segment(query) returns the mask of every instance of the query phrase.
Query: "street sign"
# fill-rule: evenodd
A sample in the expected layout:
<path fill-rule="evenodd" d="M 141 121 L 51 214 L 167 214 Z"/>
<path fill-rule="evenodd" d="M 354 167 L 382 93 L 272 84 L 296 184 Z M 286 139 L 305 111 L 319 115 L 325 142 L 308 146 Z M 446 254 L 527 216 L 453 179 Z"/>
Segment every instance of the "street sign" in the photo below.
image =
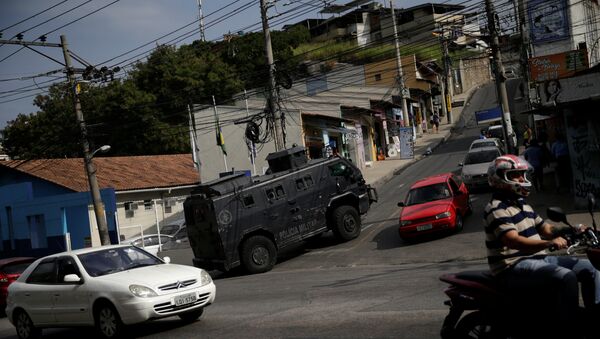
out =
<path fill-rule="evenodd" d="M 489 109 L 475 112 L 475 116 L 477 124 L 486 123 L 497 121 L 500 121 L 502 117 L 502 112 L 500 108 L 501 107 L 496 107 Z"/>

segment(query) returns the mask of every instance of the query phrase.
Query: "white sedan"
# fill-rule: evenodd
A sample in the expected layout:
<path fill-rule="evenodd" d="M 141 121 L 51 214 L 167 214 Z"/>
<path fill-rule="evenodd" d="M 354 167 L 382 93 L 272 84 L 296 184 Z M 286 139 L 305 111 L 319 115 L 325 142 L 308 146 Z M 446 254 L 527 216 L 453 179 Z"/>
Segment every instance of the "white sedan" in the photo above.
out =
<path fill-rule="evenodd" d="M 190 266 L 169 264 L 170 259 L 161 260 L 134 246 L 128 245 L 111 245 L 94 248 L 90 248 L 55 254 L 39 259 L 32 263 L 15 282 L 10 285 L 6 311 L 9 321 L 15 326 L 19 338 L 32 338 L 40 335 L 43 327 L 95 326 L 101 336 L 111 338 L 119 336 L 127 325 L 170 316 L 178 316 L 186 322 L 194 321 L 201 316 L 205 307 L 213 303 L 217 291 L 209 274 L 204 270 Z"/>

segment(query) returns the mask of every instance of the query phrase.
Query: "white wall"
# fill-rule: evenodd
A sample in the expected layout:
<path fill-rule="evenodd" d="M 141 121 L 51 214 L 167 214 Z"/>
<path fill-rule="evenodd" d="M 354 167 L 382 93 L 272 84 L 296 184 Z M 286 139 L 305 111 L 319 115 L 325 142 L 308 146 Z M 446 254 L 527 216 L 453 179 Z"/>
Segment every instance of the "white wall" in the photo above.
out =
<path fill-rule="evenodd" d="M 196 129 L 199 151 L 199 158 L 201 162 L 201 181 L 205 182 L 219 178 L 219 173 L 233 170 L 248 170 L 253 171 L 253 167 L 245 141 L 245 134 L 246 124 L 234 124 L 233 120 L 247 117 L 246 108 L 233 106 L 218 106 L 218 114 L 228 156 L 224 157 L 220 147 L 216 145 L 216 139 L 214 109 L 210 107 L 192 112 L 196 123 Z M 300 114 L 299 110 L 287 109 L 286 114 L 286 145 L 289 149 L 293 143 L 303 146 Z M 260 176 L 268 165 L 265 159 L 268 154 L 276 150 L 272 141 L 257 146 L 256 167 L 256 174 Z M 260 113 L 263 109 L 251 108 L 249 114 L 254 115 Z M 262 135 L 265 130 L 265 121 L 263 120 L 261 125 Z"/>

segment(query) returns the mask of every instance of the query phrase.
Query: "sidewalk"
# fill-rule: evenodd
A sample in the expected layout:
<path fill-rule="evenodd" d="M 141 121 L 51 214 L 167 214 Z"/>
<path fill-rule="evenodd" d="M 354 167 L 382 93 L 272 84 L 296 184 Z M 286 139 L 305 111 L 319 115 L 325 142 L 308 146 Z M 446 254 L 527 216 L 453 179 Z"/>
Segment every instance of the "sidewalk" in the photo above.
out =
<path fill-rule="evenodd" d="M 433 133 L 431 129 L 424 133 L 417 138 L 414 148 L 414 159 L 400 159 L 399 155 L 395 157 L 389 157 L 382 161 L 373 161 L 373 165 L 362 170 L 366 183 L 371 185 L 377 189 L 383 185 L 393 177 L 394 173 L 424 158 L 428 148 L 432 151 L 447 140 L 451 135 L 451 130 L 456 126 L 461 127 L 465 124 L 461 121 L 463 108 L 466 106 L 468 101 L 475 90 L 472 90 L 465 93 L 454 96 L 454 102 L 464 101 L 463 105 L 459 107 L 453 107 L 452 112 L 452 124 L 447 124 L 447 117 L 441 117 L 441 121 L 438 133 Z"/>

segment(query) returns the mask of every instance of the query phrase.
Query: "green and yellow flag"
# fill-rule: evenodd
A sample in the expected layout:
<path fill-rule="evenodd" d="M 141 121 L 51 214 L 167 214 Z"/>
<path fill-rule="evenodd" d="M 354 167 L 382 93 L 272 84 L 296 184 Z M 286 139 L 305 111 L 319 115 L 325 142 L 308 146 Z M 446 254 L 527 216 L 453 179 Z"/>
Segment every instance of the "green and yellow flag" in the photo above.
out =
<path fill-rule="evenodd" d="M 227 155 L 226 147 L 225 146 L 224 137 L 222 131 L 220 127 L 215 100 L 213 95 L 214 112 L 215 116 L 216 141 L 217 146 L 220 146 L 222 151 L 224 155 Z"/>

